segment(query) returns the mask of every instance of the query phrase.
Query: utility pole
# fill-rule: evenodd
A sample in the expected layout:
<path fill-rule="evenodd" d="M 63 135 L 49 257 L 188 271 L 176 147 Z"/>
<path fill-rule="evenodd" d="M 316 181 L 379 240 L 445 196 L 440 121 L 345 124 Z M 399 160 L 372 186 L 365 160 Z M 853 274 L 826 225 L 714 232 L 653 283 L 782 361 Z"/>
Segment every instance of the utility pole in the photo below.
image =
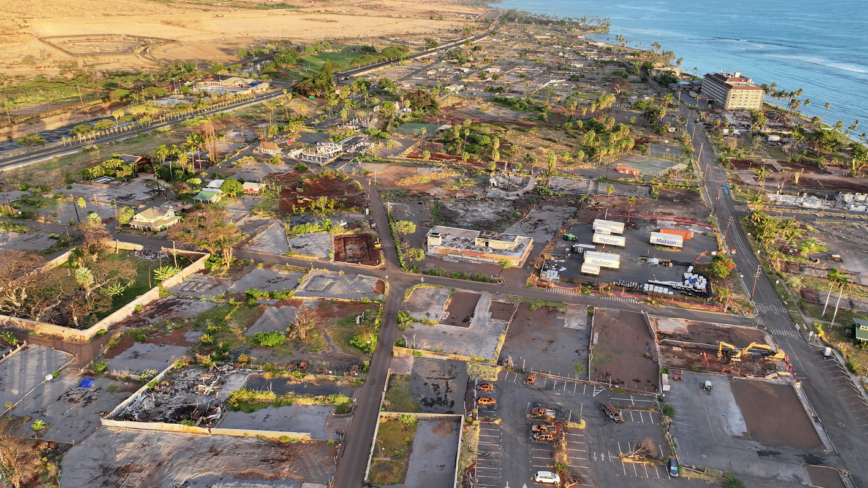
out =
<path fill-rule="evenodd" d="M 725 247 L 726 245 L 726 239 L 729 227 L 730 227 L 732 219 L 732 216 L 730 216 L 727 222 L 727 223 L 723 238 L 723 243 Z"/>
<path fill-rule="evenodd" d="M 751 300 L 753 300 L 756 286 L 758 279 L 761 273 L 761 263 L 757 268 L 755 275 L 755 279 L 752 290 L 751 296 Z"/>

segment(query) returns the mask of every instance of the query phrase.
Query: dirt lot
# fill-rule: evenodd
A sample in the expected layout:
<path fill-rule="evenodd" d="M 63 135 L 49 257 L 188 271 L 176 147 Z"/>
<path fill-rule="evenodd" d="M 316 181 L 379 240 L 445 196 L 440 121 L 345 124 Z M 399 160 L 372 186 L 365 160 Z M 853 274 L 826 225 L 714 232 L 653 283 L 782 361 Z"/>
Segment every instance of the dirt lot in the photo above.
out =
<path fill-rule="evenodd" d="M 565 323 L 563 316 L 558 315 L 557 311 L 550 307 L 537 307 L 531 312 L 530 303 L 524 302 L 519 305 L 515 317 L 508 330 L 506 339 L 498 362 L 504 365 L 508 357 L 519 368 L 530 370 L 549 372 L 554 375 L 575 377 L 577 374 L 576 363 L 582 367 L 582 378 L 586 377 L 588 346 L 588 328 L 570 329 L 564 327 Z"/>
<path fill-rule="evenodd" d="M 437 211 L 429 211 L 433 216 L 439 213 L 446 225 L 462 228 L 484 230 L 505 230 L 512 219 L 513 206 L 512 202 L 503 200 L 491 201 L 483 201 L 446 201 L 436 205 Z"/>
<path fill-rule="evenodd" d="M 291 176 L 295 173 L 291 173 L 285 177 L 281 177 L 279 181 L 290 181 L 283 188 L 279 202 L 279 210 L 285 212 L 298 212 L 310 210 L 315 199 L 325 197 L 331 206 L 334 201 L 333 208 L 337 210 L 363 207 L 367 201 L 361 197 L 363 191 L 359 184 L 353 180 L 349 179 L 342 180 L 332 176 L 322 176 L 302 182 L 294 181 Z"/>
<path fill-rule="evenodd" d="M 480 299 L 480 295 L 476 293 L 461 292 L 457 292 L 452 295 L 445 310 L 449 313 L 447 319 L 442 322 L 443 324 L 461 327 L 470 327 L 470 323 L 474 313 L 476 306 Z"/>
<path fill-rule="evenodd" d="M 357 263 L 370 266 L 378 266 L 381 262 L 381 250 L 374 247 L 373 239 L 370 234 L 351 234 L 349 235 L 338 235 L 334 237 L 334 260 L 336 261 Z"/>
<path fill-rule="evenodd" d="M 776 364 L 765 360 L 757 356 L 747 355 L 739 362 L 733 362 L 727 357 L 717 359 L 715 351 L 704 351 L 700 349 L 677 348 L 664 345 L 660 345 L 660 360 L 662 365 L 672 370 L 678 369 L 687 370 L 695 366 L 702 371 L 708 371 L 729 373 L 740 375 L 764 376 L 772 373 L 777 370 Z"/>
<path fill-rule="evenodd" d="M 83 442 L 73 448 L 64 456 L 60 481 L 62 486 L 124 486 L 128 487 L 183 486 L 191 488 L 202 488 L 228 483 L 249 486 L 262 486 L 260 482 L 271 482 L 268 486 L 286 486 L 289 481 L 301 482 L 327 483 L 335 473 L 334 458 L 338 446 L 330 446 L 325 442 L 284 443 L 259 439 L 224 436 L 195 436 L 161 432 L 139 431 L 118 431 L 101 428 Z"/>
<path fill-rule="evenodd" d="M 658 390 L 658 367 L 645 355 L 656 354 L 651 346 L 652 338 L 642 315 L 638 313 L 598 308 L 595 313 L 592 343 L 592 376 L 594 380 L 640 390 Z"/>
<path fill-rule="evenodd" d="M 792 387 L 788 385 L 778 385 L 757 381 L 741 380 L 733 382 L 731 386 L 733 394 L 746 423 L 750 439 L 769 446 L 785 446 L 800 449 L 823 449 L 824 445 L 819 438 Z"/>
<path fill-rule="evenodd" d="M 810 476 L 811 482 L 814 485 L 825 488 L 846 488 L 846 486 L 842 480 L 838 471 L 833 468 L 824 466 L 806 465 L 807 469 Z"/>
<path fill-rule="evenodd" d="M 509 321 L 516 309 L 515 305 L 513 303 L 492 301 L 489 310 L 492 319 L 499 320 Z"/>
<path fill-rule="evenodd" d="M 720 326 L 713 324 L 696 322 L 679 319 L 671 319 L 660 317 L 649 317 L 652 325 L 658 333 L 658 338 L 662 340 L 668 339 L 678 341 L 717 345 L 722 341 L 729 343 L 741 348 L 745 347 L 754 342 L 761 344 L 774 345 L 770 335 L 760 330 L 742 327 L 734 327 Z"/>

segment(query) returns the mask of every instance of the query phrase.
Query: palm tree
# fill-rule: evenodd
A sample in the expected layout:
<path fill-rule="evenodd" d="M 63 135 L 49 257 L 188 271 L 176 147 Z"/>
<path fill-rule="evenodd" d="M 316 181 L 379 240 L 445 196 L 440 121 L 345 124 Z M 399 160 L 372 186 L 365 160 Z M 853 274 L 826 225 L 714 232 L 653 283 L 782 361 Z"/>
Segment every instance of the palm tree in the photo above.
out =
<path fill-rule="evenodd" d="M 827 102 L 824 106 L 825 107 L 823 116 L 821 117 L 825 117 L 826 111 L 830 108 L 831 104 Z"/>
<path fill-rule="evenodd" d="M 757 169 L 757 179 L 760 183 L 764 183 L 767 175 L 768 171 L 764 166 L 762 166 Z"/>
<path fill-rule="evenodd" d="M 199 149 L 204 145 L 204 137 L 198 133 L 194 132 L 188 135 L 187 142 L 188 146 L 196 148 L 196 160 L 200 159 Z"/>

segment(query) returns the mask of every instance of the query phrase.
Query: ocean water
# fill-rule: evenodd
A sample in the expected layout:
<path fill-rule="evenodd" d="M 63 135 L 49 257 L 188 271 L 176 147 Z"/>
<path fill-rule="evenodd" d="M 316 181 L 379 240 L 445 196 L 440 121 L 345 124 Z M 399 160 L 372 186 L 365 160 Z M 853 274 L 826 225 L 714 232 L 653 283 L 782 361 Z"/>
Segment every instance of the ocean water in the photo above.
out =
<path fill-rule="evenodd" d="M 802 98 L 809 98 L 811 104 L 799 110 L 810 116 L 821 116 L 826 123 L 844 122 L 845 129 L 855 120 L 862 120 L 855 133 L 868 132 L 868 3 L 864 0 L 738 0 L 693 2 L 670 0 L 616 0 L 612 2 L 593 0 L 507 0 L 495 6 L 576 18 L 584 16 L 608 17 L 611 21 L 610 33 L 591 36 L 594 40 L 614 43 L 619 34 L 629 39 L 629 45 L 648 48 L 654 41 L 683 58 L 681 69 L 692 73 L 695 67 L 699 76 L 712 71 L 737 71 L 759 83 L 777 83 L 779 88 L 792 91 L 803 88 Z M 825 102 L 832 104 L 827 112 L 824 108 Z"/>

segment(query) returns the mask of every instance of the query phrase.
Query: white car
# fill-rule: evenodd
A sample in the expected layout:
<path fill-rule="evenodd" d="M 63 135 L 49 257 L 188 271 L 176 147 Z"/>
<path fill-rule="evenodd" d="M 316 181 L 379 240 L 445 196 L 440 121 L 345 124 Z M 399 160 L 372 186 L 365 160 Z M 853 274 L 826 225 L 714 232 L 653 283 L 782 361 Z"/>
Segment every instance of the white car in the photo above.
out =
<path fill-rule="evenodd" d="M 547 471 L 540 471 L 534 476 L 534 481 L 539 483 L 552 484 L 556 485 L 560 483 L 560 477 L 555 473 Z"/>

